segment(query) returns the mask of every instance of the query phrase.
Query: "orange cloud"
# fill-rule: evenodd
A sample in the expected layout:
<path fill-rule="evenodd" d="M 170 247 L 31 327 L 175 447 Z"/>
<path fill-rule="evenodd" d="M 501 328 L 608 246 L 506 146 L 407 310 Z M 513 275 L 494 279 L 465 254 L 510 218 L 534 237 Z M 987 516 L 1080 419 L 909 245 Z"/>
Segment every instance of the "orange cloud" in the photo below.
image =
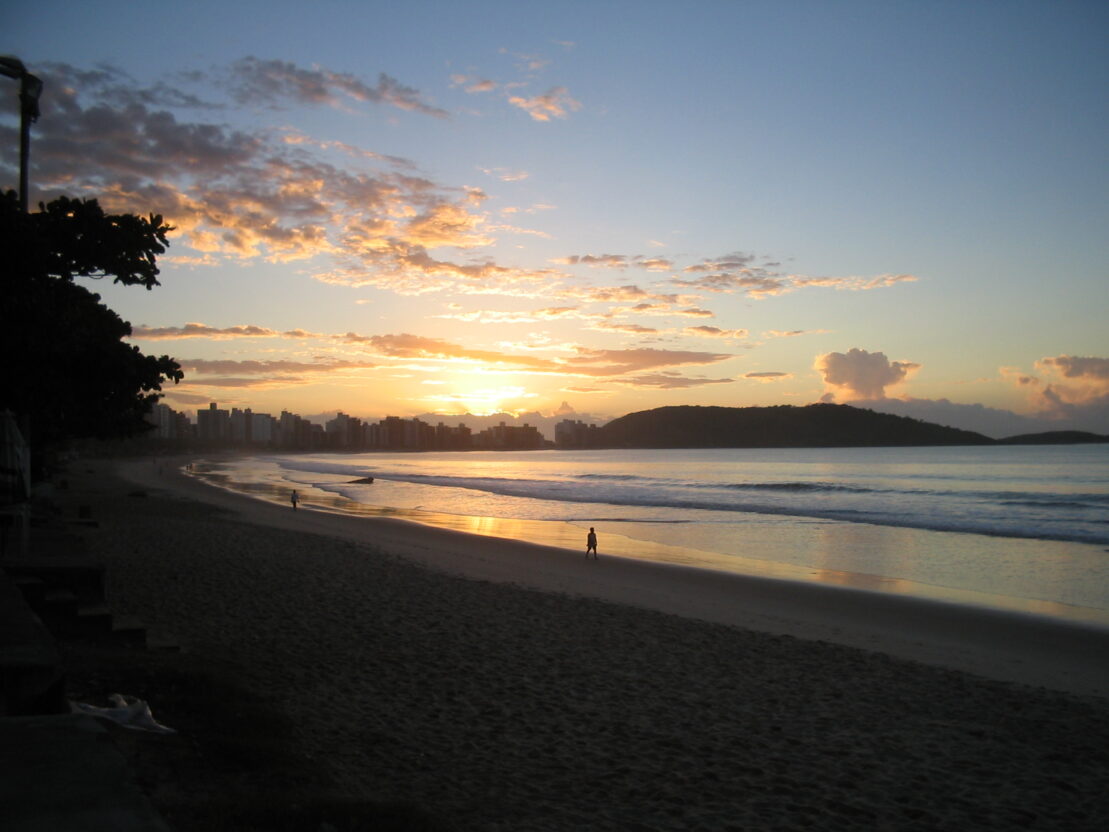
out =
<path fill-rule="evenodd" d="M 221 376 L 199 377 L 186 375 L 184 380 L 179 383 L 184 386 L 196 388 L 245 388 L 257 390 L 276 389 L 306 385 L 316 380 L 297 376 L 285 375 L 270 377 L 247 377 Z"/>
<path fill-rule="evenodd" d="M 594 329 L 619 332 L 634 335 L 654 334 L 660 332 L 656 328 L 627 323 L 623 324 L 607 321 L 594 324 Z"/>
<path fill-rule="evenodd" d="M 193 338 L 204 338 L 216 340 L 223 340 L 239 338 L 314 338 L 322 336 L 299 329 L 284 332 L 254 325 L 240 325 L 223 328 L 210 327 L 202 323 L 188 323 L 180 327 L 159 327 L 133 326 L 131 338 L 145 340 L 171 340 Z"/>
<path fill-rule="evenodd" d="M 785 372 L 749 372 L 744 375 L 744 378 L 764 382 L 772 382 L 792 378 L 792 374 Z"/>
<path fill-rule="evenodd" d="M 268 374 L 333 372 L 346 370 L 365 369 L 376 367 L 373 363 L 337 360 L 308 362 L 301 362 L 285 360 L 227 360 L 177 359 L 184 370 L 202 375 L 227 375 L 231 374 L 264 375 Z"/>
<path fill-rule="evenodd" d="M 86 74 L 64 65 L 51 65 L 47 81 L 55 92 L 45 100 L 36 160 L 39 185 L 46 200 L 60 193 L 96 195 L 109 211 L 144 211 L 154 205 L 177 230 L 177 238 L 206 255 L 202 262 L 219 263 L 218 257 L 289 262 L 326 254 L 354 265 L 368 257 L 370 270 L 384 260 L 387 272 L 419 270 L 421 264 L 404 261 L 405 253 L 445 246 L 467 249 L 490 245 L 480 191 L 444 187 L 411 173 L 411 162 L 338 143 L 319 142 L 289 131 L 247 132 L 220 125 L 182 121 L 167 108 L 181 105 L 213 107 L 163 85 L 138 89 L 132 80 L 110 69 Z M 255 105 L 288 100 L 333 105 L 340 99 L 374 102 L 440 114 L 420 101 L 412 90 L 383 75 L 373 87 L 346 75 L 250 58 L 236 64 L 229 73 L 228 89 L 236 96 L 250 96 Z M 375 171 L 344 169 L 324 161 L 314 152 L 332 150 L 385 166 Z M 126 116 L 111 117 L 125 104 Z"/>
<path fill-rule="evenodd" d="M 733 340 L 746 338 L 749 334 L 747 329 L 721 329 L 713 326 L 701 325 L 702 326 L 687 327 L 682 330 L 683 334 L 699 337 L 731 339 Z"/>
<path fill-rule="evenodd" d="M 769 330 L 762 333 L 762 337 L 769 338 L 797 337 L 808 334 L 826 334 L 830 332 L 829 330 L 820 329 L 816 330 L 795 330 L 791 331 Z"/>
<path fill-rule="evenodd" d="M 622 379 L 618 379 L 614 382 L 624 386 L 640 388 L 669 389 L 685 389 L 713 384 L 733 383 L 735 379 L 729 378 L 712 379 L 701 377 L 686 377 L 673 373 L 658 373 L 656 374 L 648 374 Z"/>
<path fill-rule="evenodd" d="M 1036 369 L 1046 378 L 1025 374 L 1013 368 L 1002 368 L 1002 375 L 1030 391 L 1033 405 L 1043 418 L 1109 422 L 1109 358 L 1061 355 L 1041 359 L 1035 362 Z"/>
<path fill-rule="evenodd" d="M 531 356 L 512 356 L 492 351 L 471 349 L 440 339 L 404 333 L 393 335 L 360 336 L 349 332 L 343 339 L 346 343 L 361 344 L 384 356 L 392 358 L 417 359 L 460 360 L 479 362 L 489 365 L 549 371 L 557 369 L 558 365 L 552 361 Z"/>
<path fill-rule="evenodd" d="M 726 354 L 671 350 L 663 350 L 648 348 L 616 350 L 590 349 L 578 346 L 576 356 L 566 360 L 565 365 L 569 370 L 588 375 L 601 376 L 620 375 L 671 366 L 702 365 L 720 362 L 735 356 Z"/>
<path fill-rule="evenodd" d="M 526 98 L 519 96 L 510 96 L 508 100 L 510 104 L 523 110 L 529 114 L 534 121 L 547 122 L 554 118 L 566 118 L 568 110 L 576 111 L 581 109 L 581 104 L 570 96 L 565 87 L 554 87 L 544 94 L 530 98 Z"/>
<path fill-rule="evenodd" d="M 497 83 L 491 80 L 460 74 L 453 74 L 451 77 L 451 85 L 454 87 L 463 87 L 466 92 L 472 94 L 490 92 L 497 88 Z"/>
<path fill-rule="evenodd" d="M 922 366 L 913 362 L 891 361 L 881 352 L 872 353 L 853 347 L 847 354 L 834 352 L 817 357 L 814 368 L 822 374 L 827 389 L 841 395 L 848 400 L 865 399 L 881 399 L 885 397 L 885 388 L 901 383 Z"/>

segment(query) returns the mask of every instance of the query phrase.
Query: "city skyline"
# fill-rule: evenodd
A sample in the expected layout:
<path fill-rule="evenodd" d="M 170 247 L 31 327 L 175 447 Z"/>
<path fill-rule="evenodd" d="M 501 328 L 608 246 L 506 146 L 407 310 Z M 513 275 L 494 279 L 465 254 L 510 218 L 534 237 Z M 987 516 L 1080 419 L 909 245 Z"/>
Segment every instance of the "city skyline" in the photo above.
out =
<path fill-rule="evenodd" d="M 211 401 L 267 412 L 346 413 L 364 418 L 531 412 L 600 421 L 664 405 L 855 404 L 999 436 L 1069 427 L 1109 434 L 1107 219 L 1105 6 L 1086 3 L 943 4 L 811 3 L 412 4 L 402 9 L 377 4 L 197 3 L 170 10 L 107 2 L 78 6 L 46 0 L 32 8 L 0 10 L 0 53 L 17 56 L 45 82 L 41 118 L 32 129 L 32 205 L 60 194 L 95 197 L 111 210 L 162 213 L 175 229 L 154 291 L 89 283 L 134 329 L 133 344 L 178 358 L 187 376 L 163 401 L 176 410 L 198 410 Z M 17 186 L 16 86 L 0 89 L 0 188 Z"/>

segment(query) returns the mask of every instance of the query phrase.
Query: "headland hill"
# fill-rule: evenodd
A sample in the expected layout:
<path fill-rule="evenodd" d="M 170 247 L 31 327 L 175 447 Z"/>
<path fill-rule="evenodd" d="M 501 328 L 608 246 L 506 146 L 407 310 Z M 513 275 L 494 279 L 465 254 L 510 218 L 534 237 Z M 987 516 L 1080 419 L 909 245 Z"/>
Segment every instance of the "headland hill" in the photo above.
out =
<path fill-rule="evenodd" d="M 994 439 L 979 433 L 915 419 L 844 405 L 820 403 L 804 406 L 782 405 L 765 407 L 669 406 L 627 414 L 597 428 L 597 446 L 613 448 L 713 448 L 879 447 L 1020 444 L 1071 444 L 1108 442 L 1109 436 L 1078 431 L 1054 431 Z"/>

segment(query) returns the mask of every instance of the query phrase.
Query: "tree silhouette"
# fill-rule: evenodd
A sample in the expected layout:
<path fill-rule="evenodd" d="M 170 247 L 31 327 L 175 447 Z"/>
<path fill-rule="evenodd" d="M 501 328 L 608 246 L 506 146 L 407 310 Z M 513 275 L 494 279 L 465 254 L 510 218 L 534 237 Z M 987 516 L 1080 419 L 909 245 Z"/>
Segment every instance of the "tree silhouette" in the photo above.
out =
<path fill-rule="evenodd" d="M 167 233 L 172 230 L 159 216 L 107 215 L 95 200 L 55 199 L 35 213 L 22 213 L 15 192 L 0 193 L 0 256 L 4 274 L 0 288 L 0 408 L 11 409 L 28 435 L 36 465 L 41 463 L 41 451 L 55 443 L 72 438 L 114 438 L 134 435 L 150 428 L 144 417 L 158 398 L 162 382 L 184 378 L 179 366 L 172 358 L 147 356 L 121 340 L 132 333 L 130 325 L 100 301 L 100 296 L 73 282 L 76 277 L 113 278 L 113 282 L 150 288 L 158 284 L 156 258 L 168 247 Z"/>

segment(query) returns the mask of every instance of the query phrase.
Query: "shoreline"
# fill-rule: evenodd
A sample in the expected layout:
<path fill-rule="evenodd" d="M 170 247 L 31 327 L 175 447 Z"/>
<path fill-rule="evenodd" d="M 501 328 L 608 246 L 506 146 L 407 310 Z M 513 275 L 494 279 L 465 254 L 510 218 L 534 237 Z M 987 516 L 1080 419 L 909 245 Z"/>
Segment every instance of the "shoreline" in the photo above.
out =
<path fill-rule="evenodd" d="M 79 527 L 91 554 L 109 568 L 111 607 L 177 639 L 181 653 L 118 650 L 111 656 L 75 645 L 84 702 L 118 691 L 141 695 L 160 722 L 180 731 L 172 737 L 135 737 L 120 731 L 159 811 L 176 827 L 235 831 L 262 828 L 370 828 L 382 812 L 410 820 L 386 828 L 514 830 L 521 832 L 801 828 L 856 829 L 1021 828 L 1052 830 L 1103 829 L 1109 819 L 1109 798 L 1102 787 L 1109 760 L 1109 699 L 1081 674 L 1044 678 L 1050 644 L 1085 641 L 1074 627 L 1035 636 L 1016 616 L 954 615 L 941 605 L 881 604 L 852 591 L 807 591 L 787 582 L 713 576 L 697 570 L 602 557 L 596 562 L 558 549 L 435 530 L 400 521 L 344 518 L 269 504 L 211 487 L 168 468 L 78 461 L 60 499 L 74 515 L 83 504 L 97 525 Z M 1027 676 L 1016 662 L 1034 664 L 1051 689 L 988 679 L 975 651 L 1004 649 L 1011 646 L 994 677 Z"/>
<path fill-rule="evenodd" d="M 164 471 L 142 462 L 116 462 L 117 473 L 134 483 L 232 511 L 240 521 L 276 529 L 304 531 L 353 542 L 367 543 L 446 574 L 615 603 L 761 632 L 854 647 L 990 678 L 1075 693 L 1109 696 L 1109 628 L 1091 623 L 1066 621 L 1023 613 L 821 583 L 713 571 L 700 568 L 604 555 L 596 564 L 565 548 L 445 529 L 388 517 L 358 517 L 302 508 L 298 511 L 204 482 L 181 471 L 179 465 L 163 464 Z"/>
<path fill-rule="evenodd" d="M 279 460 L 252 460 L 241 472 L 237 463 L 195 466 L 194 475 L 239 493 L 285 506 L 290 488 L 297 488 L 308 507 L 345 515 L 394 518 L 482 535 L 545 543 L 576 552 L 582 549 L 587 527 L 597 525 L 604 552 L 641 560 L 687 565 L 717 571 L 847 587 L 1109 627 L 1109 569 L 1102 548 L 1092 543 L 1033 537 L 1007 537 L 996 534 L 783 513 L 731 512 L 725 516 L 677 513 L 658 521 L 606 504 L 585 502 L 566 509 L 563 501 L 536 496 L 537 502 L 497 493 L 474 498 L 448 487 L 444 492 L 382 473 L 383 481 L 371 488 L 352 484 L 359 467 L 332 473 L 327 465 L 303 476 Z M 429 510 L 445 499 L 444 511 Z M 459 473 L 447 463 L 451 480 Z"/>

